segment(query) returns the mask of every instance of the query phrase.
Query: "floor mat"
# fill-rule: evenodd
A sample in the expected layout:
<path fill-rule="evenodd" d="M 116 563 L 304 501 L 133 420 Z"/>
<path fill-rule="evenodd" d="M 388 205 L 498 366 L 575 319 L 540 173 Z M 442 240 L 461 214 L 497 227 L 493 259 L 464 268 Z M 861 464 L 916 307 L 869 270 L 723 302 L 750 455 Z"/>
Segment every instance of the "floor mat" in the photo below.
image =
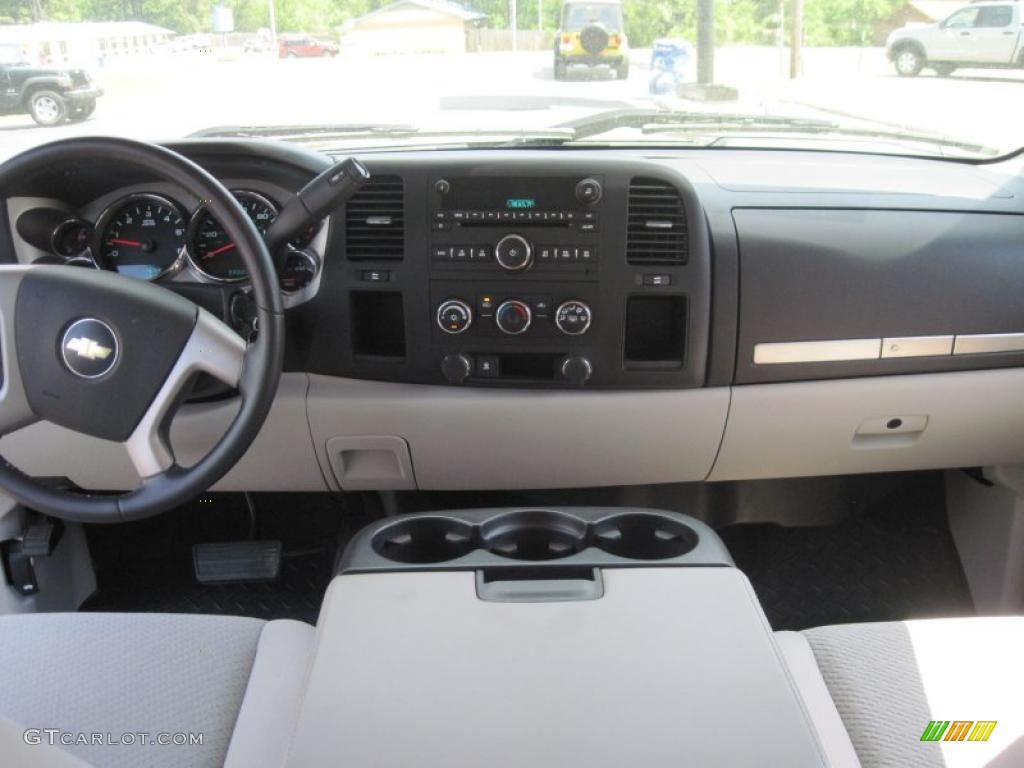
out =
<path fill-rule="evenodd" d="M 719 531 L 738 565 L 749 577 L 774 630 L 797 630 L 830 624 L 948 616 L 973 615 L 973 605 L 946 519 L 941 475 L 928 475 L 909 484 L 869 509 L 838 524 L 824 527 L 786 528 L 776 525 L 733 525 Z"/>
<path fill-rule="evenodd" d="M 209 494 L 188 505 L 152 519 L 127 524 L 85 527 L 90 550 L 97 573 L 98 591 L 81 607 L 83 611 L 207 613 L 274 619 L 289 618 L 314 623 L 333 570 L 335 552 L 371 518 L 348 508 L 342 499 L 324 494 L 268 494 L 251 494 L 252 510 L 242 494 Z M 192 562 L 193 543 L 240 540 L 248 538 L 282 540 L 282 557 L 279 578 L 268 583 L 200 584 L 194 577 Z"/>

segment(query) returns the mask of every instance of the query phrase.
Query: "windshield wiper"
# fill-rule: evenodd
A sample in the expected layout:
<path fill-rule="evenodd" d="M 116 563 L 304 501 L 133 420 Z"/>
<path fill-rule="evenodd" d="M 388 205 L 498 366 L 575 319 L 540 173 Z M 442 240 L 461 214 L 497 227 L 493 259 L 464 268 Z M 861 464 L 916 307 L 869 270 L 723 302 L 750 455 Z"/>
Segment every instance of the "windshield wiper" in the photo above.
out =
<path fill-rule="evenodd" d="M 605 112 L 571 121 L 558 126 L 575 132 L 577 142 L 596 137 L 620 128 L 634 128 L 644 135 L 717 133 L 741 133 L 756 131 L 783 133 L 843 136 L 928 144 L 943 147 L 953 148 L 976 155 L 995 155 L 997 151 L 988 147 L 938 134 L 844 125 L 830 120 L 741 113 L 733 114 L 728 113 L 646 109 L 640 108 Z"/>
<path fill-rule="evenodd" d="M 789 127 L 810 131 L 820 131 L 835 130 L 839 126 L 832 121 L 751 114 L 738 114 L 676 110 L 658 110 L 639 108 L 614 110 L 598 113 L 561 124 L 557 127 L 573 130 L 578 140 L 602 134 L 620 128 L 636 128 L 648 133 L 654 132 L 651 127 L 660 126 L 668 129 L 685 128 L 704 128 L 708 126 L 731 125 L 742 127 Z"/>
<path fill-rule="evenodd" d="M 330 145 L 333 140 L 360 141 L 379 139 L 415 139 L 424 143 L 437 143 L 432 140 L 444 139 L 446 143 L 471 144 L 485 144 L 498 147 L 556 145 L 572 141 L 576 135 L 574 131 L 561 127 L 538 129 L 424 129 L 409 125 L 396 124 L 354 123 L 347 124 L 249 126 L 221 126 L 205 129 L 191 134 L 188 138 L 272 138 L 290 141 L 317 143 Z"/>

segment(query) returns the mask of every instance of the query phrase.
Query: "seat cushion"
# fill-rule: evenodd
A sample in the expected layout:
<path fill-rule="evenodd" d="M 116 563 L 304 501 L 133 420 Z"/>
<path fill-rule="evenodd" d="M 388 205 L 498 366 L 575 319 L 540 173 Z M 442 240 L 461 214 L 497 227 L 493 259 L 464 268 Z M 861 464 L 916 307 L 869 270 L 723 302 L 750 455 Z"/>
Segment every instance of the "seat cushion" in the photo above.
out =
<path fill-rule="evenodd" d="M 9 616 L 0 618 L 0 715 L 27 728 L 56 729 L 72 736 L 102 734 L 103 741 L 127 741 L 125 734 L 146 733 L 145 741 L 158 741 L 160 734 L 202 734 L 202 743 L 178 745 L 140 744 L 138 735 L 134 744 L 69 744 L 62 748 L 95 766 L 220 766 L 223 762 L 250 675 L 264 621 L 246 618 L 192 615 L 79 613 Z"/>
<path fill-rule="evenodd" d="M 804 631 L 822 675 L 863 767 L 887 766 L 911 768 L 1024 765 L 1024 617 L 931 620 L 834 626 Z M 939 741 L 921 741 L 931 721 L 950 722 Z M 986 742 L 969 740 L 978 721 L 997 722 Z M 958 721 L 972 725 L 957 726 Z"/>

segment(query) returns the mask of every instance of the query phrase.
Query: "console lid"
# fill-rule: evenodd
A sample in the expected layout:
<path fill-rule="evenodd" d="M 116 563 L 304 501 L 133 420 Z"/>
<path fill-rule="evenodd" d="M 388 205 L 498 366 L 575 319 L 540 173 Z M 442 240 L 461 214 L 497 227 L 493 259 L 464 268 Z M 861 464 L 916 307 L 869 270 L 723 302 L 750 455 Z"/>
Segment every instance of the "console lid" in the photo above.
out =
<path fill-rule="evenodd" d="M 624 766 L 819 766 L 825 764 L 803 709 L 775 647 L 769 627 L 745 576 L 733 567 L 603 568 L 604 594 L 598 599 L 569 602 L 493 602 L 479 599 L 474 571 L 349 573 L 335 578 L 326 596 L 317 631 L 317 649 L 288 762 L 288 766 L 443 766 L 447 768 L 573 766 L 620 768 Z"/>

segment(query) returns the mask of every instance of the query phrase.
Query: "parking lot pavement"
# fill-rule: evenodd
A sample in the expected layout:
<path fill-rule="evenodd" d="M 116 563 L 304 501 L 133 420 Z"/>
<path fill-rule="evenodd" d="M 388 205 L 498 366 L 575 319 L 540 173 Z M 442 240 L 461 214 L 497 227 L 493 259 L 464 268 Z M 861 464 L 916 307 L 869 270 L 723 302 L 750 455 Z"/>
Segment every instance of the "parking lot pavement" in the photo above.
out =
<path fill-rule="evenodd" d="M 609 70 L 571 70 L 568 81 L 553 80 L 550 52 L 497 53 L 353 58 L 279 60 L 271 56 L 172 54 L 118 63 L 94 72 L 105 92 L 93 117 L 83 123 L 39 129 L 26 114 L 0 118 L 0 154 L 6 156 L 44 141 L 74 135 L 120 135 L 153 140 L 177 138 L 212 126 L 379 122 L 452 129 L 543 128 L 601 109 L 664 103 L 648 94 L 647 52 L 636 50 L 629 80 L 618 81 Z M 786 52 L 770 48 L 720 48 L 716 53 L 716 81 L 738 87 L 741 99 L 731 104 L 703 104 L 668 98 L 671 105 L 685 109 L 721 109 L 859 119 L 881 125 L 937 132 L 1006 149 L 1022 144 L 1018 120 L 1007 119 L 1024 88 L 1024 73 L 1013 71 L 959 71 L 949 79 L 927 74 L 912 79 L 896 78 L 880 49 L 808 49 L 805 53 L 805 76 L 795 81 L 785 77 Z"/>

